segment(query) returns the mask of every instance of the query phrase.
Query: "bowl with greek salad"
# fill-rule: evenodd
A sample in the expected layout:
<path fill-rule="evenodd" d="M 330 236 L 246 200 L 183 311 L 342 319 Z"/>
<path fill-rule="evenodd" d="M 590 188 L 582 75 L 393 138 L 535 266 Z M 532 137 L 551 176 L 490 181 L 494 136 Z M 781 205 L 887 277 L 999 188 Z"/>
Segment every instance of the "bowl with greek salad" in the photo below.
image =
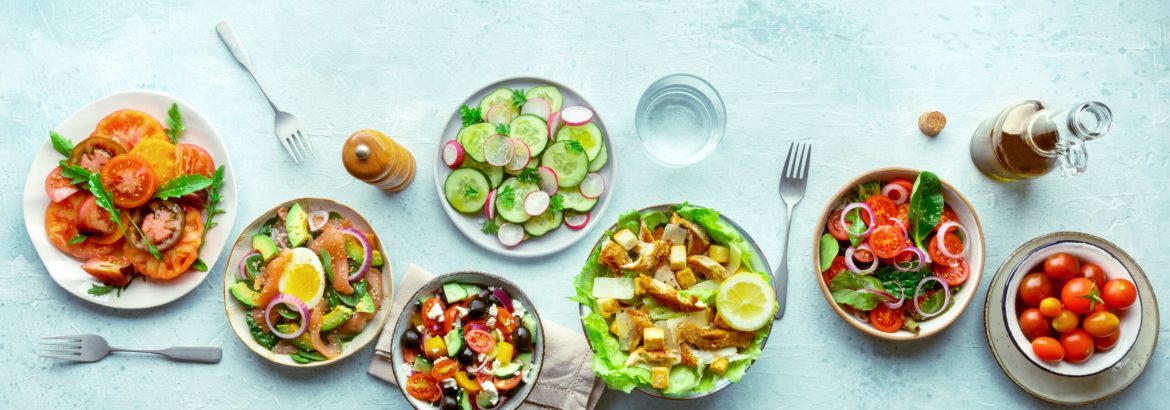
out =
<path fill-rule="evenodd" d="M 436 159 L 442 165 L 434 167 L 435 184 L 445 211 L 458 230 L 478 245 L 495 253 L 516 257 L 538 257 L 561 251 L 584 237 L 591 226 L 591 215 L 604 213 L 617 177 L 613 147 L 601 118 L 581 95 L 566 86 L 545 79 L 522 77 L 503 80 L 484 87 L 466 99 L 450 119 L 439 141 Z"/>
<path fill-rule="evenodd" d="M 683 203 L 657 206 L 626 212 L 601 236 L 574 282 L 576 293 L 571 299 L 580 304 L 583 330 L 594 353 L 593 371 L 613 389 L 629 392 L 635 389 L 655 397 L 686 400 L 707 396 L 738 382 L 759 357 L 766 342 L 777 306 L 772 273 L 762 251 L 741 227 L 713 209 Z"/>
<path fill-rule="evenodd" d="M 887 340 L 908 340 L 928 337 L 945 329 L 961 315 L 975 294 L 982 274 L 984 259 L 983 232 L 974 208 L 956 189 L 931 172 L 900 168 L 884 168 L 865 173 L 847 182 L 834 196 L 821 214 L 814 240 L 813 263 L 820 287 L 828 303 L 841 318 L 862 332 Z"/>
<path fill-rule="evenodd" d="M 540 372 L 544 354 L 543 329 L 538 315 L 530 300 L 515 284 L 494 274 L 468 271 L 438 276 L 422 286 L 410 299 L 396 323 L 393 334 L 392 361 L 397 384 L 408 402 L 417 409 L 517 409 L 530 392 Z"/>
<path fill-rule="evenodd" d="M 300 198 L 279 204 L 253 221 L 241 234 L 232 248 L 224 278 L 224 301 L 227 318 L 233 331 L 250 350 L 272 362 L 293 367 L 312 367 L 335 363 L 358 351 L 374 339 L 387 320 L 393 279 L 389 262 L 379 237 L 368 222 L 349 206 L 328 199 Z"/>

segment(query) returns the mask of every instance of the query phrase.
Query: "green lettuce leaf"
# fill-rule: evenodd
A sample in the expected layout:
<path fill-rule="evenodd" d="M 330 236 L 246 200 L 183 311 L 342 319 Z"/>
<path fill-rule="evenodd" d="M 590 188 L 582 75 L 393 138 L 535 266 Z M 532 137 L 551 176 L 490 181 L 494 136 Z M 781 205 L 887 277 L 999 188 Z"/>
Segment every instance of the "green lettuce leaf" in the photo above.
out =
<path fill-rule="evenodd" d="M 868 275 L 859 275 L 846 271 L 836 276 L 830 284 L 830 290 L 836 303 L 850 306 L 863 311 L 871 311 L 883 298 L 879 295 L 864 290 L 883 290 L 882 282 L 876 278 Z"/>

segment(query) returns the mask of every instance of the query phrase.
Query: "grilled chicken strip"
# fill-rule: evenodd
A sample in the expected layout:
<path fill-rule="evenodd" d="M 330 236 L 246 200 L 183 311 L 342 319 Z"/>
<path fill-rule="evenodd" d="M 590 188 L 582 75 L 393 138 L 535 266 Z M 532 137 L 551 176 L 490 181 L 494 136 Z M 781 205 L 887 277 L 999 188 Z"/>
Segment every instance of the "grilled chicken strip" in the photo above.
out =
<path fill-rule="evenodd" d="M 745 348 L 750 346 L 755 337 L 755 333 L 739 331 L 716 329 L 704 329 L 692 323 L 685 322 L 678 325 L 678 335 L 681 340 L 691 344 L 702 350 L 715 350 L 731 346 L 739 348 Z"/>
<path fill-rule="evenodd" d="M 614 274 L 620 276 L 621 272 L 622 266 L 632 262 L 627 251 L 620 245 L 612 240 L 606 240 L 602 247 L 597 261 L 604 266 L 608 267 Z"/>
<path fill-rule="evenodd" d="M 620 268 L 640 272 L 652 272 L 659 266 L 666 262 L 669 256 L 670 248 L 668 243 L 661 241 L 655 241 L 648 243 L 642 243 L 638 251 L 639 255 L 637 260 L 620 266 Z"/>
<path fill-rule="evenodd" d="M 655 301 L 664 306 L 676 311 L 689 312 L 701 311 L 707 307 L 694 296 L 687 298 L 679 294 L 677 290 L 662 282 L 647 276 L 639 276 L 636 280 L 638 285 L 644 292 L 652 297 Z"/>
<path fill-rule="evenodd" d="M 693 270 L 702 273 L 707 279 L 716 279 L 720 280 L 725 279 L 730 275 L 726 267 L 707 256 L 703 255 L 692 255 L 687 258 L 687 266 Z"/>

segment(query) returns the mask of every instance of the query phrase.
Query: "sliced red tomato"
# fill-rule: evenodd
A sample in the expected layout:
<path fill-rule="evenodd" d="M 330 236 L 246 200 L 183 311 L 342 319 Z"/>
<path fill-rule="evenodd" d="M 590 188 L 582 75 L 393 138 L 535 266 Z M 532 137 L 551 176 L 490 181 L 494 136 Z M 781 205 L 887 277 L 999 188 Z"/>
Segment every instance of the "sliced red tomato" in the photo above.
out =
<path fill-rule="evenodd" d="M 456 318 L 458 314 L 458 305 L 453 305 L 446 309 L 444 316 L 444 321 L 442 324 L 442 335 L 445 335 L 450 332 L 453 328 Z"/>
<path fill-rule="evenodd" d="M 99 172 L 106 163 L 115 156 L 126 153 L 126 149 L 118 142 L 110 138 L 102 136 L 95 135 L 87 138 L 77 145 L 72 152 L 68 161 L 69 165 L 76 165 L 85 169 L 90 172 Z"/>
<path fill-rule="evenodd" d="M 891 199 L 884 195 L 873 195 L 866 199 L 865 203 L 869 205 L 873 211 L 877 226 L 892 224 L 891 218 L 897 218 L 897 207 Z"/>
<path fill-rule="evenodd" d="M 119 155 L 109 161 L 101 171 L 101 182 L 112 194 L 114 205 L 120 208 L 134 208 L 145 204 L 153 196 L 157 186 L 154 174 L 149 164 L 140 157 L 129 155 Z"/>
<path fill-rule="evenodd" d="M 497 317 L 496 326 L 506 338 L 510 337 L 516 329 L 517 323 L 514 315 L 502 307 L 499 307 L 497 311 Z"/>
<path fill-rule="evenodd" d="M 910 224 L 908 213 L 909 207 L 908 203 L 904 203 L 897 206 L 897 218 L 902 222 L 905 227 L 909 228 Z"/>
<path fill-rule="evenodd" d="M 431 376 L 438 380 L 443 380 L 454 377 L 460 368 L 460 365 L 458 361 L 445 357 L 441 357 L 434 362 L 431 371 Z"/>
<path fill-rule="evenodd" d="M 521 379 L 518 375 L 512 377 L 503 379 L 497 378 L 493 378 L 493 383 L 497 390 L 501 391 L 510 390 L 516 387 L 520 384 Z"/>
<path fill-rule="evenodd" d="M 958 218 L 956 213 L 949 205 L 945 205 L 944 210 L 941 215 L 939 224 L 935 226 L 935 231 L 944 224 L 953 221 L 958 222 Z"/>
<path fill-rule="evenodd" d="M 829 268 L 823 271 L 822 275 L 827 286 L 830 285 L 835 277 L 847 269 L 847 265 L 843 256 L 836 256 Z"/>
<path fill-rule="evenodd" d="M 214 162 L 211 156 L 206 150 L 199 146 L 191 144 L 178 144 L 177 149 L 178 173 L 185 175 L 197 174 L 212 177 L 215 171 L 215 167 Z"/>
<path fill-rule="evenodd" d="M 967 263 L 964 259 L 958 259 L 955 265 L 940 264 L 936 263 L 932 264 L 932 270 L 935 276 L 943 280 L 950 287 L 961 285 L 969 278 L 969 267 Z"/>
<path fill-rule="evenodd" d="M 89 233 L 104 234 L 108 234 L 118 230 L 118 225 L 114 224 L 110 217 L 110 213 L 104 209 L 97 205 L 95 196 L 89 196 L 82 204 L 79 209 L 79 213 L 78 224 L 81 229 Z"/>
<path fill-rule="evenodd" d="M 153 117 L 141 111 L 129 109 L 123 109 L 112 113 L 103 118 L 97 125 L 91 136 L 99 136 L 113 139 L 117 141 L 127 149 L 132 149 L 140 140 L 151 138 L 167 139 L 166 135 L 161 124 Z"/>
<path fill-rule="evenodd" d="M 46 192 L 51 202 L 60 202 L 78 192 L 80 190 L 76 185 L 72 184 L 70 179 L 61 175 L 61 168 L 58 166 L 46 176 L 45 187 Z"/>
<path fill-rule="evenodd" d="M 870 322 L 877 330 L 888 333 L 893 333 L 902 328 L 905 322 L 905 314 L 904 310 L 900 308 L 896 309 L 891 309 L 883 304 L 879 304 L 874 309 L 869 312 L 870 316 Z"/>
<path fill-rule="evenodd" d="M 437 381 L 434 377 L 427 373 L 415 373 L 408 378 L 406 385 L 406 390 L 409 395 L 415 399 L 430 402 L 434 402 L 438 401 L 442 394 Z"/>
<path fill-rule="evenodd" d="M 491 334 L 485 331 L 477 329 L 469 330 L 465 335 L 465 339 L 472 350 L 481 353 L 489 353 L 495 346 L 495 339 Z"/>
<path fill-rule="evenodd" d="M 827 228 L 831 236 L 832 236 L 838 240 L 848 240 L 849 238 L 846 230 L 841 221 L 842 211 L 840 210 L 832 212 L 827 222 Z"/>
<path fill-rule="evenodd" d="M 906 243 L 906 237 L 901 228 L 888 224 L 875 226 L 868 238 L 868 243 L 873 253 L 879 257 L 885 259 L 895 258 L 905 247 Z"/>
<path fill-rule="evenodd" d="M 112 253 L 117 249 L 117 244 L 101 244 L 94 242 L 93 238 L 77 237 L 81 232 L 77 224 L 80 206 L 90 196 L 87 192 L 81 194 L 73 195 L 60 202 L 50 202 L 45 214 L 45 226 L 46 234 L 53 245 L 61 251 L 80 259 L 87 259 Z M 79 242 L 73 243 L 76 239 L 84 239 Z"/>
<path fill-rule="evenodd" d="M 411 348 L 403 348 L 402 353 L 403 351 L 403 358 L 406 363 L 413 364 L 417 359 L 420 353 L 417 349 Z"/>
<path fill-rule="evenodd" d="M 444 328 L 443 324 L 436 319 L 431 318 L 429 313 L 435 310 L 435 305 L 440 312 L 446 312 L 446 307 L 442 300 L 437 297 L 432 297 L 423 302 L 422 309 L 423 324 L 433 333 L 438 333 Z"/>
<path fill-rule="evenodd" d="M 888 183 L 902 186 L 906 191 L 909 196 L 913 191 L 913 186 L 914 186 L 913 182 L 905 179 L 894 179 Z"/>
<path fill-rule="evenodd" d="M 123 245 L 123 254 L 134 266 L 136 270 L 153 279 L 167 280 L 175 278 L 185 273 L 198 258 L 204 229 L 203 222 L 200 212 L 196 209 L 191 207 L 183 207 L 184 217 L 184 224 L 182 236 L 174 247 L 162 253 L 162 260 L 155 259 L 149 252 L 139 249 L 128 242 Z"/>
<path fill-rule="evenodd" d="M 124 286 L 130 281 L 134 272 L 131 263 L 122 256 L 112 255 L 103 255 L 92 258 L 82 265 L 82 269 L 102 283 L 119 287 Z"/>
<path fill-rule="evenodd" d="M 943 255 L 938 246 L 938 242 L 937 237 L 931 237 L 928 241 L 928 249 L 931 258 L 934 262 L 944 264 L 952 264 L 954 260 Z M 963 251 L 963 242 L 957 235 L 951 232 L 947 232 L 943 238 L 947 250 L 954 254 L 958 254 Z"/>
<path fill-rule="evenodd" d="M 853 256 L 856 262 L 860 262 L 864 264 L 869 264 L 874 260 L 874 256 L 872 252 L 864 249 L 859 249 L 854 251 Z"/>

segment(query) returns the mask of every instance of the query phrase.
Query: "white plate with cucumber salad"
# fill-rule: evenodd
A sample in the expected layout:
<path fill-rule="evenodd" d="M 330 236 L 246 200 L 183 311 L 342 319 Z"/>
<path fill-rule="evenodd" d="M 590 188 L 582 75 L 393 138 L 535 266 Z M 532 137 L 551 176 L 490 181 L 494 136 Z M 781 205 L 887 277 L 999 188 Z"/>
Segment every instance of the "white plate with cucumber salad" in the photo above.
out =
<path fill-rule="evenodd" d="M 599 116 L 578 93 L 556 82 L 532 77 L 518 77 L 493 83 L 472 94 L 453 114 L 442 135 L 437 152 L 439 165 L 435 166 L 435 182 L 445 210 L 457 228 L 475 243 L 495 253 L 516 257 L 541 257 L 560 251 L 584 237 L 596 218 L 604 213 L 614 186 L 616 166 L 608 134 Z"/>

